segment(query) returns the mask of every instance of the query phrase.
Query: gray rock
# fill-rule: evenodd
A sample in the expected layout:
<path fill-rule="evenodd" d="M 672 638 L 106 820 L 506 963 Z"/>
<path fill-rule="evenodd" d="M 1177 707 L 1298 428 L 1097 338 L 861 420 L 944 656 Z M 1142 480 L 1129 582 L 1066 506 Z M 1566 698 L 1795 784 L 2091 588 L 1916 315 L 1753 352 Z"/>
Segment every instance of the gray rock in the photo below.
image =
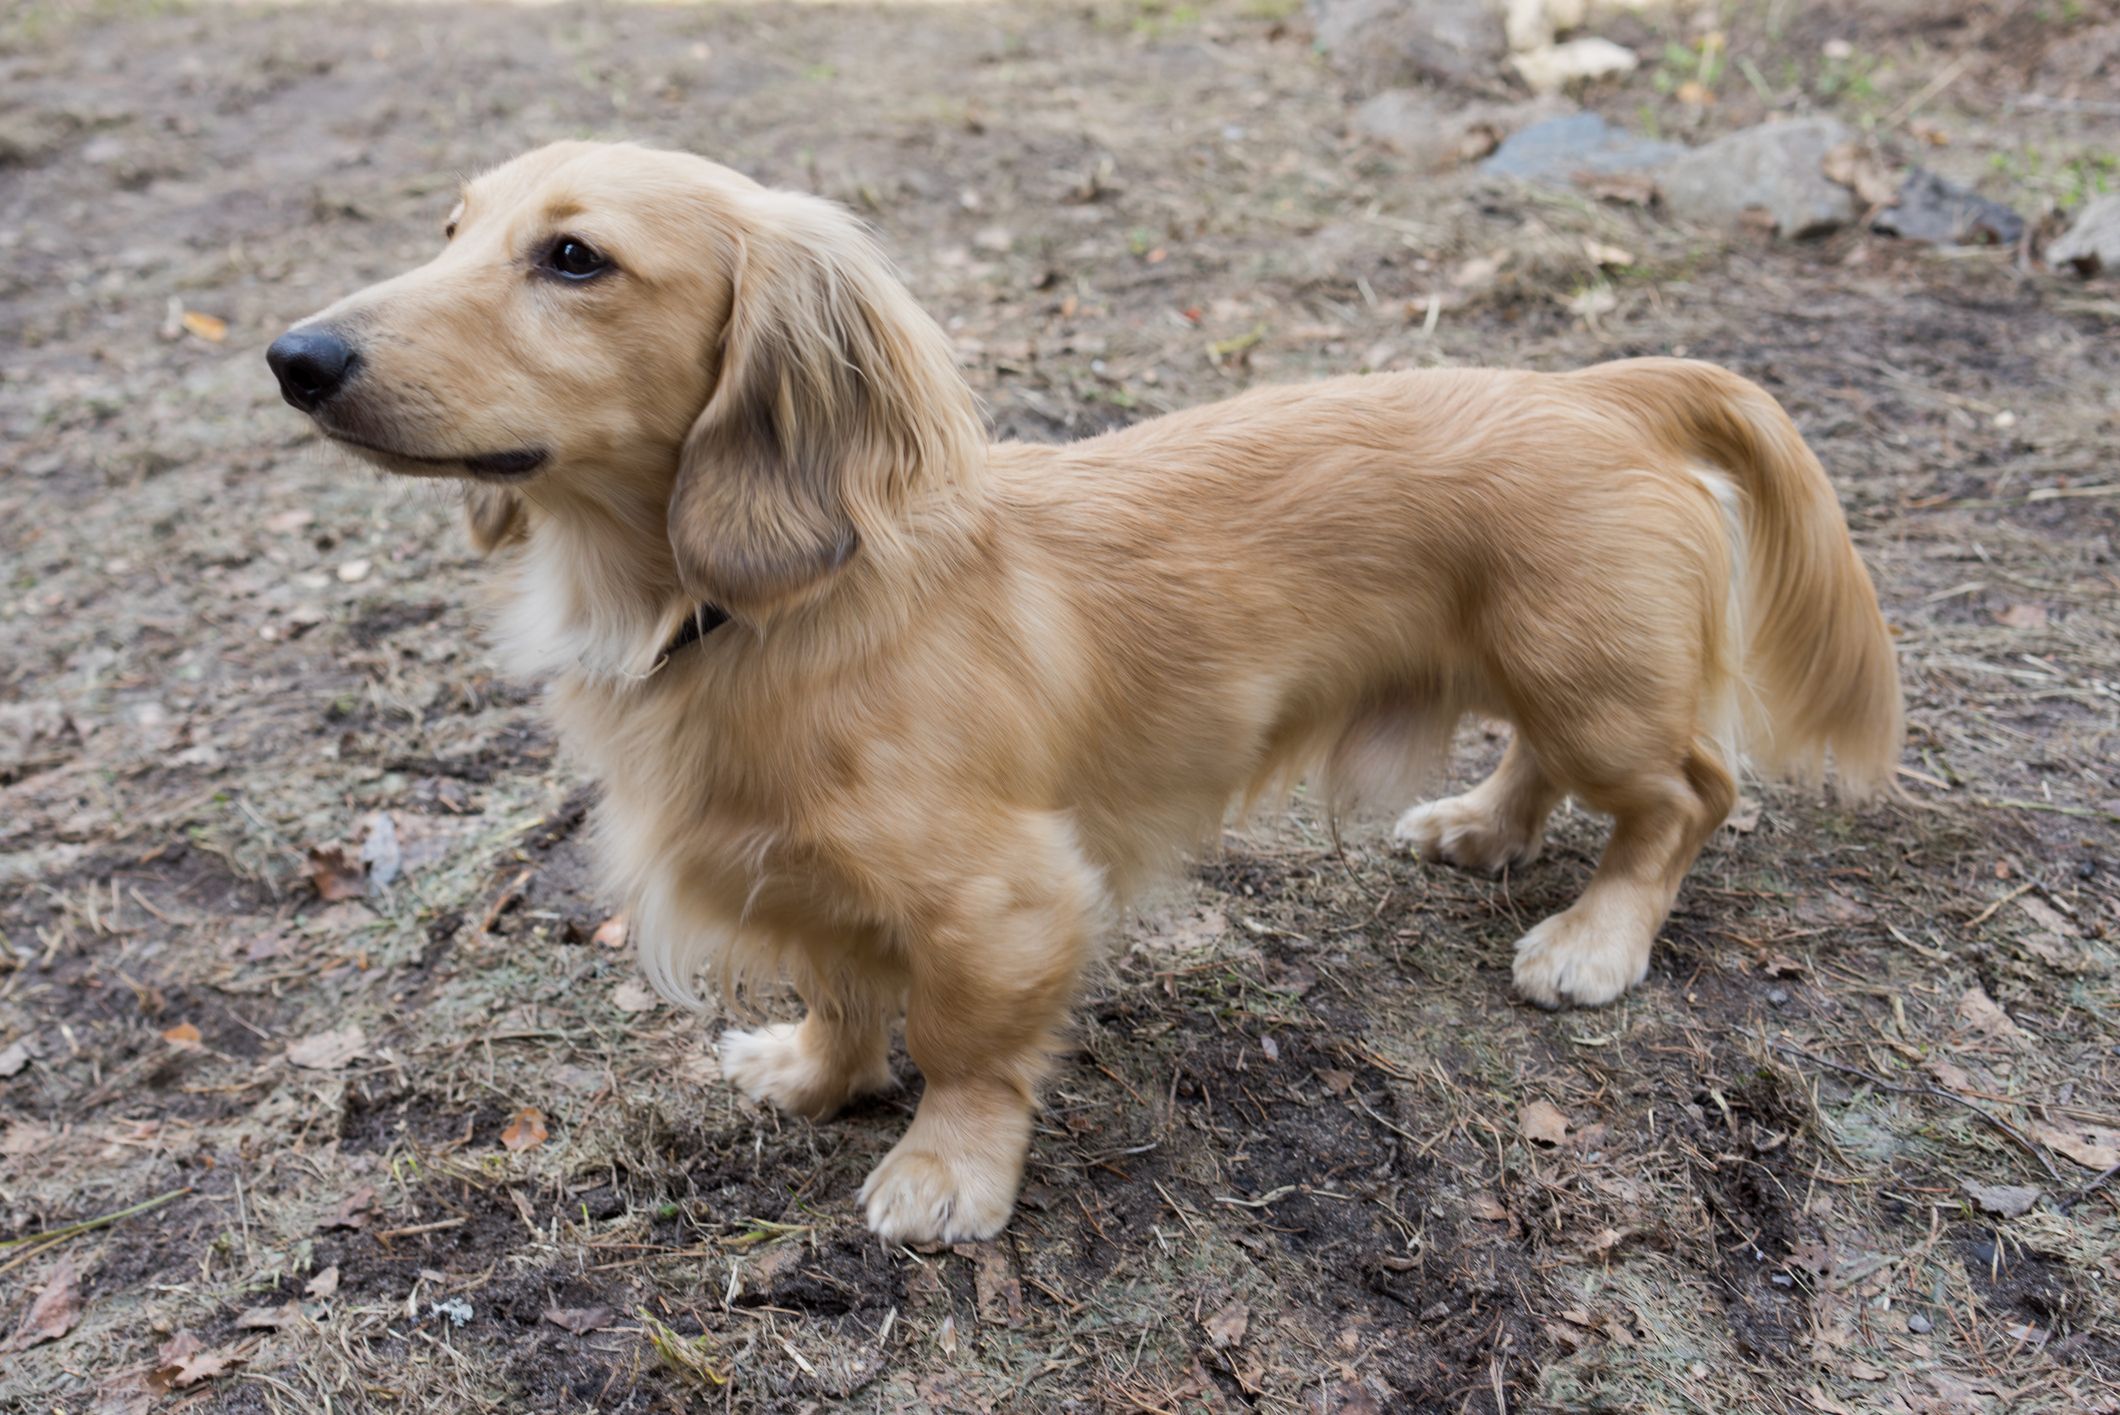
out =
<path fill-rule="evenodd" d="M 2071 266 L 2084 276 L 2120 273 L 2120 193 L 2100 197 L 2086 204 L 2078 213 L 2067 230 L 2046 249 L 2046 260 L 2051 267 Z"/>
<path fill-rule="evenodd" d="M 1564 104 L 1542 98 L 1519 103 L 1456 102 L 1430 90 L 1392 89 L 1374 96 L 1359 107 L 1352 118 L 1355 129 L 1405 154 L 1419 171 L 1443 171 L 1490 154 L 1505 139 L 1522 128 L 1564 111 Z"/>
<path fill-rule="evenodd" d="M 1491 83 L 1506 55 L 1501 17 L 1483 0 L 1308 0 L 1315 43 L 1335 69 L 1361 89 L 1371 91 L 1421 82 L 1480 87 Z"/>
<path fill-rule="evenodd" d="M 1907 173 L 1894 204 L 1872 220 L 1872 230 L 1902 238 L 1944 245 L 1994 244 L 2013 247 L 2024 235 L 2025 223 L 2015 211 L 1954 184 L 1926 169 L 1916 168 Z"/>
<path fill-rule="evenodd" d="M 1681 145 L 1637 136 L 1611 125 L 1594 113 L 1579 112 L 1533 124 L 1510 136 L 1481 166 L 1481 172 L 1543 185 L 1568 186 L 1577 174 L 1652 173 L 1684 157 L 1688 150 Z"/>
<path fill-rule="evenodd" d="M 1705 225 L 1737 226 L 1752 209 L 1764 211 L 1781 237 L 1794 239 L 1822 235 L 1850 223 L 1858 213 L 1851 190 L 1827 178 L 1822 169 L 1828 152 L 1851 137 L 1846 127 L 1829 118 L 1770 121 L 1693 150 L 1664 171 L 1661 187 L 1665 203 L 1676 216 Z"/>

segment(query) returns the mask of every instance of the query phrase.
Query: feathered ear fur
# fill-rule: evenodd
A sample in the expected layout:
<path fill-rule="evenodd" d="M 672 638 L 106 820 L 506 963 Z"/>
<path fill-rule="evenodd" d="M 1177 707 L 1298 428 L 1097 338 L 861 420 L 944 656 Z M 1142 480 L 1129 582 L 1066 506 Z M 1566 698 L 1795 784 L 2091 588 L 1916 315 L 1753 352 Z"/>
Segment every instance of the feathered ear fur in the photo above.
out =
<path fill-rule="evenodd" d="M 465 511 L 468 530 L 474 548 L 480 555 L 489 555 L 526 531 L 525 503 L 517 492 L 508 489 L 470 484 L 465 487 Z"/>
<path fill-rule="evenodd" d="M 915 303 L 851 215 L 820 198 L 769 191 L 747 199 L 736 245 L 731 310 L 724 330 L 717 384 L 684 443 L 667 515 L 675 561 L 687 594 L 741 614 L 756 615 L 799 602 L 829 582 L 866 544 L 893 536 L 909 495 L 924 484 L 967 475 L 984 445 L 970 390 L 954 366 L 946 336 Z"/>

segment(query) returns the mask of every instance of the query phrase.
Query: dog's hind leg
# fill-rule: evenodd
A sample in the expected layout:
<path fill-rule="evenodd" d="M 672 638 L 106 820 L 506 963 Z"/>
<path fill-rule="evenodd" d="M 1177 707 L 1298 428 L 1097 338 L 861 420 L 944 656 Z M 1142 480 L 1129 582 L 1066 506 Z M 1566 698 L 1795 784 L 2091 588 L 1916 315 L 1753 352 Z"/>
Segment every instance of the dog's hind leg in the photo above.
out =
<path fill-rule="evenodd" d="M 889 1032 L 901 990 L 888 979 L 849 960 L 838 965 L 798 964 L 793 981 L 808 1010 L 803 1021 L 725 1033 L 719 1044 L 723 1075 L 746 1094 L 796 1114 L 817 1118 L 833 1113 L 857 1098 L 886 1090 L 893 1084 L 888 1060 Z"/>
<path fill-rule="evenodd" d="M 986 1239 L 1001 1230 L 1011 1213 L 1028 1151 L 1035 1091 L 1058 1041 L 1094 929 L 1102 919 L 1103 883 L 1082 856 L 1063 817 L 1026 813 L 961 831 L 953 843 L 962 862 L 970 867 L 948 890 L 946 903 L 903 951 L 909 978 L 905 1040 L 925 1079 L 925 1090 L 910 1128 L 864 1182 L 862 1197 L 871 1229 L 890 1241 L 913 1243 Z M 962 851 L 977 849 L 978 857 L 962 861 Z"/>
<path fill-rule="evenodd" d="M 1402 815 L 1393 831 L 1394 840 L 1427 861 L 1492 872 L 1533 861 L 1541 847 L 1545 821 L 1562 796 L 1520 733 L 1515 734 L 1496 770 L 1480 785 L 1461 795 L 1413 807 Z"/>
<path fill-rule="evenodd" d="M 1592 1006 L 1615 1000 L 1645 976 L 1653 942 L 1671 908 L 1684 875 L 1713 831 L 1725 820 L 1737 797 L 1734 778 L 1714 745 L 1702 740 L 1657 762 L 1641 761 L 1631 769 L 1604 764 L 1594 777 L 1564 781 L 1589 808 L 1614 816 L 1614 829 L 1592 881 L 1576 904 L 1536 925 L 1517 942 L 1512 977 L 1527 1000 L 1549 1008 L 1568 1003 Z"/>

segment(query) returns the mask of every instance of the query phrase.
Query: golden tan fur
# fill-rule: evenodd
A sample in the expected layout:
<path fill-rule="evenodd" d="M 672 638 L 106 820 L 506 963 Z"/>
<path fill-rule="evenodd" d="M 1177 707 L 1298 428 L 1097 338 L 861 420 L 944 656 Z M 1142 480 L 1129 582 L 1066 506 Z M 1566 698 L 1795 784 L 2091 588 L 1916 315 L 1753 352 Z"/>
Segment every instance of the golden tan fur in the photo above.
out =
<path fill-rule="evenodd" d="M 905 1241 L 989 1236 L 1006 1221 L 1021 1172 L 1034 1098 L 1094 939 L 1126 899 L 1187 848 L 1212 838 L 1232 802 L 1318 768 L 1338 800 L 1403 788 L 1468 711 L 1511 720 L 1517 735 L 1496 775 L 1467 794 L 1408 811 L 1397 833 L 1422 855 L 1489 869 L 1530 858 L 1550 809 L 1569 795 L 1616 821 L 1606 855 L 1583 897 L 1519 942 L 1514 978 L 1535 1003 L 1606 1003 L 1639 980 L 1684 871 L 1733 803 L 1741 747 L 1763 766 L 1812 775 L 1829 755 L 1849 788 L 1887 784 L 1901 740 L 1899 693 L 1890 642 L 1824 474 L 1783 411 L 1758 387 L 1709 364 L 1639 359 L 1562 375 L 1477 370 L 1392 374 L 1266 389 L 1069 446 L 988 445 L 946 342 L 847 215 L 685 155 L 573 144 L 534 152 L 474 182 L 442 256 L 313 318 L 358 341 L 363 372 L 318 418 L 392 470 L 449 474 L 448 457 L 533 445 L 549 455 L 530 480 L 471 488 L 472 534 L 499 557 L 499 643 L 518 670 L 548 678 L 562 736 L 604 785 L 597 837 L 612 885 L 632 904 L 646 972 L 680 998 L 702 973 L 786 973 L 810 1009 L 803 1023 L 725 1036 L 724 1069 L 751 1093 L 812 1115 L 889 1084 L 886 1036 L 899 1011 L 927 1087 L 912 1126 L 863 1187 L 872 1226 Z M 534 253 L 564 231 L 603 249 L 616 267 L 578 289 L 538 276 Z M 661 647 L 703 600 L 734 621 L 662 661 Z"/>

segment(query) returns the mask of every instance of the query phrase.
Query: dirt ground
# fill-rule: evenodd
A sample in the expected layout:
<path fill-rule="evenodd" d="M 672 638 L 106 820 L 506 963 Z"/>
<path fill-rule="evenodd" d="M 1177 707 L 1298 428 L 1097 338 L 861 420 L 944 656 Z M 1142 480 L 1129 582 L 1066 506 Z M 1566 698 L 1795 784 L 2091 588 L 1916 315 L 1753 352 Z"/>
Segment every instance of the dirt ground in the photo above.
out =
<path fill-rule="evenodd" d="M 1853 230 L 1802 245 L 1687 231 L 1646 207 L 1423 172 L 1351 130 L 1352 95 L 1287 3 L 265 7 L 170 0 L 13 0 L 0 19 L 0 1340 L 4 1410 L 2076 1411 L 2120 1409 L 2120 1187 L 2084 1188 L 2120 1158 L 2120 738 L 2119 284 L 2045 273 L 2023 250 L 1937 250 Z M 1497 882 L 1419 867 L 1363 822 L 1338 845 L 1302 803 L 1251 820 L 1116 939 L 1038 1124 L 1022 1208 L 999 1241 L 938 1252 L 886 1251 L 863 1230 L 852 1193 L 911 1112 L 903 1093 L 821 1126 L 775 1118 L 719 1085 L 705 1023 L 645 996 L 583 857 L 584 787 L 539 722 L 534 688 L 498 678 L 478 635 L 475 565 L 446 494 L 392 485 L 324 450 L 269 386 L 261 349 L 292 318 L 431 253 L 460 175 L 546 139 L 591 134 L 676 144 L 858 206 L 952 334 L 1001 434 L 1067 438 L 1274 379 L 1431 364 L 1567 365 L 1680 350 L 1728 363 L 1783 397 L 1834 474 L 1900 642 L 1912 718 L 1902 801 L 1859 810 L 1769 785 L 1694 870 L 1644 987 L 1609 1010 L 1546 1015 L 1512 999 L 1509 942 L 1583 885 L 1600 827 L 1570 815 L 1539 863 Z M 2051 228 L 2115 177 L 2120 25 L 2100 0 L 1723 4 L 1730 63 L 1708 105 L 1678 96 L 1705 27 L 1691 9 L 1602 26 L 1650 60 L 1584 99 L 1615 122 L 1694 142 L 1780 112 L 1827 111 Z M 1492 760 L 1496 737 L 1467 728 L 1458 774 Z"/>

